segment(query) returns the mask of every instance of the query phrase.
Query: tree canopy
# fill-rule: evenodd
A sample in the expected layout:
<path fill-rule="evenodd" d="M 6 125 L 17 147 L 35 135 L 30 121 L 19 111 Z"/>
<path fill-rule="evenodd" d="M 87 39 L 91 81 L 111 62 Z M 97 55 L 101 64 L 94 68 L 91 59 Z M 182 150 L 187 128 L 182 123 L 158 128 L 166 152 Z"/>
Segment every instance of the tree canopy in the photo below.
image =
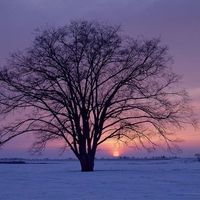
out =
<path fill-rule="evenodd" d="M 173 137 L 173 129 L 181 129 L 185 123 L 196 124 L 190 105 L 190 99 L 184 90 L 180 90 L 177 85 L 181 77 L 174 73 L 171 67 L 173 59 L 169 56 L 167 46 L 161 45 L 160 38 L 148 39 L 141 37 L 136 39 L 122 35 L 120 27 L 94 21 L 76 20 L 65 26 L 57 28 L 48 26 L 36 30 L 32 46 L 24 51 L 17 51 L 10 56 L 6 65 L 0 68 L 0 114 L 3 120 L 0 133 L 0 147 L 11 139 L 25 133 L 34 133 L 35 141 L 32 146 L 35 151 L 39 152 L 43 150 L 48 142 L 54 140 L 63 140 L 76 156 L 80 160 L 82 171 L 93 171 L 95 154 L 98 146 L 110 138 L 114 138 L 126 143 L 131 142 L 136 144 L 140 143 L 145 147 L 158 145 L 152 140 L 155 134 L 165 141 L 169 148 L 173 147 L 176 141 Z"/>

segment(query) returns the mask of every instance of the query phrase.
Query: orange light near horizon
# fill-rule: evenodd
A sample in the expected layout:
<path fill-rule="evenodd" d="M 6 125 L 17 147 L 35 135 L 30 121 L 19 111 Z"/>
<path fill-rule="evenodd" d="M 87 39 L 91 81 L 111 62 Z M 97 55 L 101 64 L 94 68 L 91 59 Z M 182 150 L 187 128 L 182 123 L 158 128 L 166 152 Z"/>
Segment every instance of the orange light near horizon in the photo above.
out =
<path fill-rule="evenodd" d="M 116 140 L 112 138 L 108 140 L 103 143 L 100 148 L 106 152 L 108 156 L 109 155 L 114 157 L 118 157 L 120 156 L 126 152 L 127 148 L 125 148 L 123 144 L 119 142 L 117 143 L 116 144 Z"/>
<path fill-rule="evenodd" d="M 114 151 L 113 154 L 114 157 L 119 157 L 119 152 L 118 151 Z"/>

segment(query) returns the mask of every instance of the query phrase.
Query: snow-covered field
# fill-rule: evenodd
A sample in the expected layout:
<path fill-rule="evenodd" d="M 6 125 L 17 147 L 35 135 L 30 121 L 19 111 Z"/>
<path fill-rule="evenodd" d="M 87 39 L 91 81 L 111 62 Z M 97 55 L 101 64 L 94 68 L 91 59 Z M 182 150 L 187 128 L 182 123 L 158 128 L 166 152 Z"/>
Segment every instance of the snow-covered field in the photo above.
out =
<path fill-rule="evenodd" d="M 200 200 L 200 162 L 194 159 L 173 159 L 171 160 L 95 160 L 95 172 L 80 172 L 80 167 L 78 161 L 73 160 L 69 161 L 29 161 L 28 164 L 0 164 L 0 200 L 73 200 L 77 199 L 90 200 L 90 199 L 95 200 L 101 199 L 106 200 L 135 200 L 151 199 L 154 200 Z"/>

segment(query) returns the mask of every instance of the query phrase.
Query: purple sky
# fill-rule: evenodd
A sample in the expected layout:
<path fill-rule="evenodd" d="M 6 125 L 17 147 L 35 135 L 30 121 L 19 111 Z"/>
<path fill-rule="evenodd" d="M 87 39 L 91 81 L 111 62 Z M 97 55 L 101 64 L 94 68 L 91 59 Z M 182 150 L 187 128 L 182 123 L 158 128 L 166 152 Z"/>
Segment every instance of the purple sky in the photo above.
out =
<path fill-rule="evenodd" d="M 186 89 L 192 98 L 196 113 L 200 116 L 200 26 L 200 0 L 110 0 L 36 0 L 0 0 L 0 64 L 2 65 L 6 60 L 10 53 L 18 49 L 23 49 L 30 46 L 34 37 L 32 33 L 34 29 L 46 24 L 58 26 L 64 25 L 72 19 L 81 19 L 106 21 L 112 24 L 121 24 L 124 34 L 136 37 L 142 35 L 148 38 L 157 37 L 161 36 L 162 43 L 168 45 L 172 56 L 174 57 L 174 71 L 179 74 L 183 75 L 182 87 Z M 200 132 L 195 132 L 190 127 L 184 131 L 177 134 L 186 141 L 182 144 L 183 152 L 180 156 L 193 156 L 196 152 L 200 153 Z M 17 157 L 28 155 L 25 150 L 19 150 L 14 152 L 11 148 L 18 147 L 18 145 L 27 146 L 31 140 L 29 135 L 24 137 L 17 139 L 7 145 L 7 147 L 0 151 L 0 157 L 9 156 L 13 157 L 13 155 Z M 28 140 L 27 145 L 24 144 L 25 139 Z"/>

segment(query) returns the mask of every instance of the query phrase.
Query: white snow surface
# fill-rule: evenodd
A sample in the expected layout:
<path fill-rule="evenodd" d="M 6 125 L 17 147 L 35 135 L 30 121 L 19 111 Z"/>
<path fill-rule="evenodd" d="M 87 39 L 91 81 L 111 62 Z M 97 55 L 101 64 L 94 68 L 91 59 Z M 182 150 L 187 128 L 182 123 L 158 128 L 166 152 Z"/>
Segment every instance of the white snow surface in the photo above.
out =
<path fill-rule="evenodd" d="M 147 160 L 95 160 L 95 172 L 81 172 L 79 162 L 75 160 L 69 160 L 57 161 L 53 160 L 43 161 L 28 161 L 27 164 L 0 164 L 0 200 L 83 200 L 96 200 L 100 199 L 107 200 L 141 200 L 145 199 L 156 200 L 200 200 L 200 162 L 194 159 Z"/>

